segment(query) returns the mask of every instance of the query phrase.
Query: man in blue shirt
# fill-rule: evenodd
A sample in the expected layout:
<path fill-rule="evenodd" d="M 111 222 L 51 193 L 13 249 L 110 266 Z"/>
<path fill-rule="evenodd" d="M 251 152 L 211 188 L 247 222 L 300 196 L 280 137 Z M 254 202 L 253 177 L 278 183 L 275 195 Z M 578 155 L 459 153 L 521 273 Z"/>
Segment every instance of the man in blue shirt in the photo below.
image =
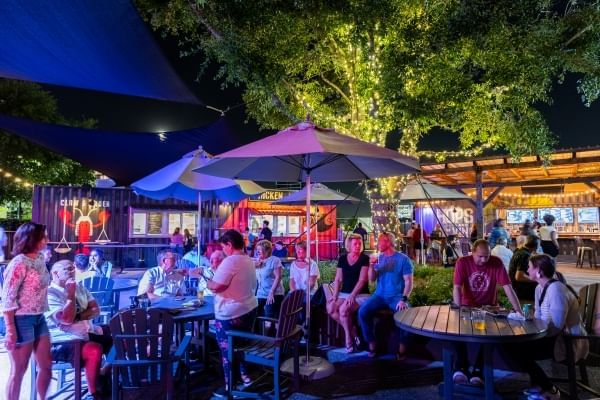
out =
<path fill-rule="evenodd" d="M 389 309 L 395 312 L 409 307 L 408 298 L 411 292 L 413 284 L 413 266 L 408 256 L 395 250 L 395 236 L 391 233 L 383 233 L 379 235 L 377 244 L 379 253 L 371 256 L 368 274 L 370 282 L 377 281 L 376 290 L 369 300 L 360 307 L 358 315 L 364 337 L 368 344 L 370 357 L 374 357 L 376 353 L 376 344 L 374 332 L 374 319 L 377 311 L 383 309 Z M 404 335 L 400 333 L 400 343 L 397 355 L 398 358 L 403 358 L 405 350 Z"/>

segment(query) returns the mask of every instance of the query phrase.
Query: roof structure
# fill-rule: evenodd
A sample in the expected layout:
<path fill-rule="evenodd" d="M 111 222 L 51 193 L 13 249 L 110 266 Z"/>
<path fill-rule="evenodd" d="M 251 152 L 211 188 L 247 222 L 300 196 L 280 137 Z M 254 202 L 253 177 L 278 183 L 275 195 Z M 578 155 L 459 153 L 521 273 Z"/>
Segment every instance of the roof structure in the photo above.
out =
<path fill-rule="evenodd" d="M 517 161 L 509 156 L 496 156 L 484 157 L 468 160 L 454 160 L 441 163 L 421 162 L 422 176 L 437 184 L 449 187 L 464 189 L 475 188 L 477 183 L 477 173 L 481 174 L 482 187 L 541 186 L 562 185 L 572 183 L 584 183 L 591 187 L 595 187 L 593 183 L 600 180 L 600 146 L 592 147 L 559 150 L 550 155 L 550 164 L 545 166 L 543 160 L 538 156 L 526 156 Z"/>

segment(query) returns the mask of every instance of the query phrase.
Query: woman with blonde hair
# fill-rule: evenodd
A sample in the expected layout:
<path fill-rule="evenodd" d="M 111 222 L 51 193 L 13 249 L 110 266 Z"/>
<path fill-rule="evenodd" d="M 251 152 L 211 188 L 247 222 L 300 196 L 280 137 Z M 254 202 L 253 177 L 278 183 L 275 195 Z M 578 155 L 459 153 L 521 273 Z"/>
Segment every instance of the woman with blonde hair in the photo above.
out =
<path fill-rule="evenodd" d="M 351 234 L 346 238 L 345 247 L 348 253 L 339 257 L 333 287 L 333 292 L 332 296 L 327 303 L 327 311 L 332 318 L 341 324 L 345 332 L 345 337 L 346 351 L 349 353 L 355 352 L 360 344 L 353 318 L 354 313 L 358 310 L 359 306 L 369 298 L 368 279 L 369 257 L 363 253 L 363 243 L 361 235 L 357 234 Z"/>
<path fill-rule="evenodd" d="M 284 294 L 284 290 L 281 279 L 282 274 L 281 272 L 283 267 L 280 259 L 272 254 L 273 247 L 271 242 L 267 240 L 262 240 L 257 243 L 256 248 L 257 259 L 255 262 L 257 282 L 257 290 L 256 295 L 258 302 L 258 315 L 273 318 L 278 318 L 280 305 L 283 299 Z"/>

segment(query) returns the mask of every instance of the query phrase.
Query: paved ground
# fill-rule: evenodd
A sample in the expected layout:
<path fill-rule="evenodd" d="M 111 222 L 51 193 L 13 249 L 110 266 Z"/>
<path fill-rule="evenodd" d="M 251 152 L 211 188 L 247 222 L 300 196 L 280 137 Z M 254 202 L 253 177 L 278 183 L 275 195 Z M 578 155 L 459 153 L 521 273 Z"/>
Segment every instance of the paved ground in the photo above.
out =
<path fill-rule="evenodd" d="M 336 363 L 336 375 L 328 380 L 320 382 L 309 382 L 303 386 L 303 393 L 293 394 L 291 398 L 297 400 L 320 398 L 371 399 L 417 399 L 421 400 L 438 399 L 438 387 L 440 368 L 439 364 L 431 364 L 425 367 L 421 365 L 408 365 L 404 372 L 400 366 L 398 370 L 393 370 L 385 357 L 375 361 L 365 361 L 361 355 Z M 600 269 L 592 270 L 588 268 L 575 268 L 573 263 L 559 263 L 558 268 L 566 277 L 569 283 L 577 290 L 584 285 L 600 281 Z M 496 370 L 496 380 L 501 386 L 506 384 L 510 390 L 521 387 L 526 387 L 527 376 Z M 0 399 L 4 399 L 4 382 L 6 382 L 9 369 L 9 361 L 4 349 L 0 346 Z M 214 383 L 210 383 L 205 386 L 201 385 L 194 390 L 192 398 L 196 399 L 209 398 Z M 27 373 L 23 382 L 23 388 L 20 400 L 29 400 L 29 373 Z M 137 278 L 142 275 L 142 271 L 127 271 L 126 273 L 115 275 L 114 279 L 129 278 Z M 590 372 L 590 377 L 596 380 L 593 385 L 600 389 L 600 368 Z M 132 292 L 121 293 L 121 305 L 127 305 Z M 402 378 L 416 371 L 415 377 L 407 380 Z M 564 371 L 553 371 L 564 376 Z M 148 400 L 153 396 L 144 396 L 144 400 Z M 365 371 L 377 371 L 370 374 Z M 548 364 L 547 369 L 553 368 Z M 68 397 L 57 397 L 63 399 Z"/>

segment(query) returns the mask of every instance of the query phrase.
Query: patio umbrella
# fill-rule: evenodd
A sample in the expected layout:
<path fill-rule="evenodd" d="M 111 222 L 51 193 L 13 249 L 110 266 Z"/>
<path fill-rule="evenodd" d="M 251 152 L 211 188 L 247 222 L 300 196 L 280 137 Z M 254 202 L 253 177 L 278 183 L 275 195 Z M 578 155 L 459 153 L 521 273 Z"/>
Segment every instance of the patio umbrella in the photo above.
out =
<path fill-rule="evenodd" d="M 306 206 L 307 258 L 310 258 L 310 227 L 311 179 L 321 182 L 333 182 L 352 181 L 414 173 L 419 170 L 417 159 L 401 155 L 400 153 L 338 133 L 331 129 L 320 128 L 307 121 L 287 128 L 275 134 L 216 156 L 197 171 L 207 174 L 236 179 L 251 179 L 260 181 L 305 182 L 306 192 Z M 309 357 L 309 342 L 307 337 L 307 355 L 304 366 L 306 374 L 315 377 L 323 377 L 333 372 L 332 366 L 324 360 L 317 357 Z M 306 290 L 307 318 L 306 325 L 310 331 L 310 291 Z M 307 289 L 311 278 L 307 275 Z"/>
<path fill-rule="evenodd" d="M 399 197 L 401 202 L 412 202 L 434 200 L 458 200 L 471 199 L 463 193 L 436 185 L 425 179 L 415 179 L 407 184 L 404 188 Z M 425 253 L 423 250 L 424 245 L 423 222 L 423 213 L 421 210 L 420 215 L 421 236 L 420 239 L 421 244 L 420 261 L 424 265 Z"/>
<path fill-rule="evenodd" d="M 200 173 L 193 172 L 193 170 L 207 163 L 211 156 L 200 147 L 198 149 L 186 154 L 180 159 L 135 182 L 131 186 L 137 194 L 159 200 L 170 198 L 193 202 L 198 201 L 198 242 L 200 255 L 201 233 L 201 203 L 206 200 L 217 199 L 224 201 L 238 201 L 251 195 L 263 192 L 265 189 L 251 181 L 226 179 Z"/>
<path fill-rule="evenodd" d="M 311 202 L 316 205 L 338 205 L 344 203 L 358 203 L 360 200 L 331 189 L 320 183 L 313 183 L 310 188 L 310 192 Z M 300 190 L 290 194 L 274 202 L 274 204 L 293 205 L 302 205 L 306 204 L 306 200 L 308 193 L 308 187 L 306 186 Z M 315 239 L 316 261 L 319 262 L 319 252 L 318 248 L 319 242 L 317 229 Z M 316 222 L 319 218 L 318 211 L 318 206 L 315 214 Z"/>

